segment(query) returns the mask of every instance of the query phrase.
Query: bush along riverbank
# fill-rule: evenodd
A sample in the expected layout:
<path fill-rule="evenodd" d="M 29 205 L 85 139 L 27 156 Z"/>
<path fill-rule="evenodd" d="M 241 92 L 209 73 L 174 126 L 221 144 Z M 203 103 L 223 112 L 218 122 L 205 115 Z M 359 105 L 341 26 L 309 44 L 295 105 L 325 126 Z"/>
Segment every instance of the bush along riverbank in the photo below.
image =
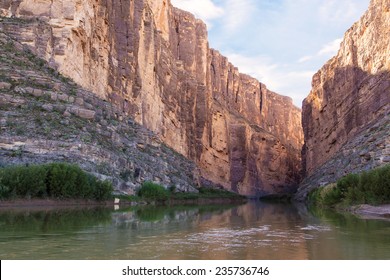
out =
<path fill-rule="evenodd" d="M 327 208 L 335 208 L 346 209 L 352 206 L 363 204 L 377 205 L 390 204 L 390 165 L 389 165 L 358 174 L 350 174 L 337 181 L 337 183 L 318 188 L 309 193 L 308 200 L 309 204 L 312 206 Z"/>
<path fill-rule="evenodd" d="M 82 170 L 79 166 L 65 163 L 51 163 L 40 165 L 14 166 L 0 168 L 0 198 L 3 202 L 16 201 L 16 205 L 35 205 L 35 201 L 41 205 L 45 205 L 45 201 L 50 204 L 54 202 L 48 200 L 53 199 L 62 205 L 68 201 L 71 204 L 83 204 L 83 201 L 89 200 L 114 203 L 114 198 L 119 199 L 121 204 L 193 204 L 242 202 L 246 200 L 245 197 L 234 193 L 219 189 L 202 188 L 198 189 L 199 193 L 189 193 L 177 192 L 173 185 L 167 189 L 156 183 L 145 181 L 135 196 L 123 195 L 113 195 L 114 190 L 112 184 L 107 181 L 100 181 L 94 176 Z M 14 206 L 15 202 L 9 205 Z"/>
<path fill-rule="evenodd" d="M 213 204 L 213 203 L 242 202 L 246 201 L 246 197 L 235 193 L 220 189 L 215 189 L 202 187 L 198 189 L 199 193 L 191 193 L 177 192 L 174 186 L 169 187 L 167 189 L 160 185 L 152 182 L 144 182 L 138 191 L 136 196 L 127 196 L 125 195 L 115 196 L 123 202 L 145 203 L 152 204 L 204 204 L 208 203 Z"/>
<path fill-rule="evenodd" d="M 94 176 L 84 171 L 79 166 L 63 163 L 49 163 L 51 164 L 20 166 L 13 166 L 0 169 L 0 200 L 28 199 L 44 199 L 49 198 L 65 200 L 68 199 L 81 199 L 102 201 L 111 199 L 113 190 L 111 183 L 107 181 L 100 181 Z"/>

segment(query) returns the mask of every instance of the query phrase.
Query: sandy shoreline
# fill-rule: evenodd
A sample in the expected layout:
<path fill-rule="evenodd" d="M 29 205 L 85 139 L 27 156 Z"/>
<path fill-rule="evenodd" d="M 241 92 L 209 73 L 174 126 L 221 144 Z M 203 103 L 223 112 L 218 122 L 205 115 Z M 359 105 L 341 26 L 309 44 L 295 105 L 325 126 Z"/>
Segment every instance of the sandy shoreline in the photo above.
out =
<path fill-rule="evenodd" d="M 364 219 L 383 219 L 390 220 L 390 204 L 384 205 L 375 206 L 364 204 L 363 205 L 359 205 L 350 207 L 348 210 L 352 213 Z"/>

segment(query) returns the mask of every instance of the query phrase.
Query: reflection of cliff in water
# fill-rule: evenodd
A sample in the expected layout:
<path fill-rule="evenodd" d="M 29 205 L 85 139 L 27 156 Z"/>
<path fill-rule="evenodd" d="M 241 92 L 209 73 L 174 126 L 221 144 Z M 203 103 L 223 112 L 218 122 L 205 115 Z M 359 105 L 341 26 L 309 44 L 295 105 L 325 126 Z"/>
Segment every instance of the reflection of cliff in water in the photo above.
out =
<path fill-rule="evenodd" d="M 134 231 L 134 234 L 139 234 L 152 235 L 156 232 L 163 232 L 189 229 L 195 226 L 200 221 L 209 219 L 211 216 L 223 214 L 230 209 L 236 207 L 236 205 L 201 205 L 197 206 L 175 206 L 171 207 L 161 206 L 155 206 L 135 207 L 113 213 L 113 223 L 118 229 L 123 230 L 125 229 Z"/>
<path fill-rule="evenodd" d="M 308 256 L 305 240 L 305 231 L 295 230 L 305 226 L 305 222 L 303 221 L 294 205 L 281 203 L 248 203 L 248 204 L 226 211 L 220 215 L 214 215 L 210 219 L 202 221 L 198 226 L 200 233 L 192 235 L 189 239 L 199 243 L 197 246 L 204 247 L 203 252 L 196 258 L 207 259 L 306 259 Z"/>
<path fill-rule="evenodd" d="M 186 206 L 166 207 L 158 206 L 134 207 L 117 211 L 110 209 L 63 210 L 45 211 L 0 211 L 0 258 L 5 259 L 192 259 L 375 259 L 390 259 L 390 223 L 385 221 L 362 220 L 350 215 L 343 215 L 330 211 L 309 210 L 303 205 L 277 203 L 252 202 L 239 206 Z"/>

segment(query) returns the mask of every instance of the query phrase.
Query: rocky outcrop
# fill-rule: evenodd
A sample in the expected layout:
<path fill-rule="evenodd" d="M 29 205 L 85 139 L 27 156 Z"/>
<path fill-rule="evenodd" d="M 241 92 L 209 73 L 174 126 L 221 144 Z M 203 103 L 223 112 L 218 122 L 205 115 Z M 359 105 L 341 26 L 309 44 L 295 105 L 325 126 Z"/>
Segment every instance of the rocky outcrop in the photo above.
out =
<path fill-rule="evenodd" d="M 372 0 L 369 8 L 362 18 L 349 29 L 346 33 L 338 54 L 327 63 L 313 78 L 311 94 L 304 100 L 302 118 L 305 140 L 303 151 L 303 159 L 306 178 L 302 184 L 298 193 L 298 197 L 303 199 L 309 189 L 319 185 L 333 182 L 348 173 L 360 172 L 390 162 L 390 126 L 389 122 L 390 108 L 390 0 Z"/>
<path fill-rule="evenodd" d="M 200 168 L 202 177 L 226 188 L 247 195 L 262 195 L 295 190 L 300 174 L 300 153 L 303 137 L 301 129 L 300 110 L 292 105 L 292 100 L 269 91 L 264 85 L 252 78 L 242 74 L 223 56 L 208 47 L 206 25 L 191 14 L 172 7 L 169 0 L 102 1 L 19 0 L 0 2 L 0 13 L 5 17 L 0 25 L 3 30 L 19 41 L 30 46 L 32 50 L 62 73 L 121 109 L 120 115 L 133 117 L 136 122 L 157 133 L 161 140 L 186 157 L 195 161 Z"/>

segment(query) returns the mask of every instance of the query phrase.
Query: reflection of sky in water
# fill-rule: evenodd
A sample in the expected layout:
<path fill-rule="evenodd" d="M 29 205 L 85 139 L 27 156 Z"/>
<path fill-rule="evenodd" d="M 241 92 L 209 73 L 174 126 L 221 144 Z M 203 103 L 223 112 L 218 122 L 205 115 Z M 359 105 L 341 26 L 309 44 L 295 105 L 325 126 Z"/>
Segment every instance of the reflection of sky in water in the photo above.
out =
<path fill-rule="evenodd" d="M 161 259 L 390 259 L 390 223 L 385 221 L 373 221 L 361 220 L 349 215 L 342 215 L 332 212 L 320 212 L 313 215 L 304 208 L 286 204 L 263 204 L 249 203 L 241 206 L 183 207 L 170 208 L 158 207 L 113 211 L 112 209 L 63 211 L 23 212 L 16 213 L 0 211 L 0 241 L 1 245 L 0 258 L 5 259 Z"/>

